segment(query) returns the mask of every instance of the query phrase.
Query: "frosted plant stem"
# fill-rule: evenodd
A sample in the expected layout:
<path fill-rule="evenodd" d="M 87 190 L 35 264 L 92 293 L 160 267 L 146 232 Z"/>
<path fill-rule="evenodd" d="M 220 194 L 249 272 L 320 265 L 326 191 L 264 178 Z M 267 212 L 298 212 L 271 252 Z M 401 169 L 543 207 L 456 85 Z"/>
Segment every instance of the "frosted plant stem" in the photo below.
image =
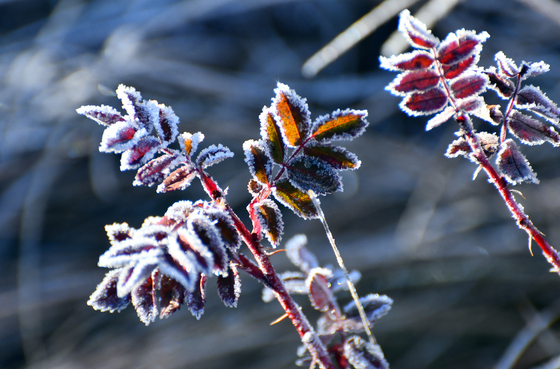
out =
<path fill-rule="evenodd" d="M 337 247 L 333 236 L 331 232 L 319 202 L 315 194 L 311 189 L 308 193 L 316 209 L 327 236 L 331 245 L 339 266 L 341 269 L 346 279 L 348 287 L 353 299 L 355 302 L 367 335 L 371 343 L 375 345 L 375 340 L 369 327 L 369 322 L 366 315 L 354 285 L 350 279 L 348 271 L 345 266 L 343 259 Z"/>

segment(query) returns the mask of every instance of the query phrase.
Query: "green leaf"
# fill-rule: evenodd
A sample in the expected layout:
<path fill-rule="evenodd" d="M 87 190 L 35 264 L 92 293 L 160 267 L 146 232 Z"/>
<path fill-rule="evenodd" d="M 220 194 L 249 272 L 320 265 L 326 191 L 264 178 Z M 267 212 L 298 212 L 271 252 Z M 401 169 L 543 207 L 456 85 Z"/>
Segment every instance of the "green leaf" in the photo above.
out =
<path fill-rule="evenodd" d="M 356 155 L 339 146 L 313 144 L 315 145 L 307 145 L 304 149 L 304 155 L 316 158 L 325 162 L 337 170 L 354 170 L 359 168 L 361 164 Z"/>
<path fill-rule="evenodd" d="M 324 143 L 336 140 L 351 140 L 357 137 L 363 133 L 368 125 L 366 120 L 367 114 L 367 110 L 360 110 L 346 109 L 345 111 L 337 110 L 330 114 L 319 117 L 313 124 L 312 133 L 313 136 L 316 140 Z"/>
<path fill-rule="evenodd" d="M 293 211 L 297 215 L 305 219 L 311 219 L 318 218 L 318 213 L 309 195 L 293 186 L 286 178 L 276 182 L 273 192 L 274 197 L 281 203 Z"/>

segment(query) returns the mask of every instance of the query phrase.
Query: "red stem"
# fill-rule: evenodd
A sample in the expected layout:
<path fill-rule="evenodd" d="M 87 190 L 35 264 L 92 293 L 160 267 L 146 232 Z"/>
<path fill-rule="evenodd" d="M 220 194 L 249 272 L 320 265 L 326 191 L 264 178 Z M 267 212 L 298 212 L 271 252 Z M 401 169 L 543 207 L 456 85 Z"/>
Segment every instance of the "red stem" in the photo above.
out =
<path fill-rule="evenodd" d="M 474 156 L 478 163 L 484 170 L 504 200 L 507 206 L 517 223 L 518 227 L 526 232 L 540 247 L 547 260 L 553 267 L 553 271 L 560 273 L 560 256 L 556 250 L 545 240 L 542 234 L 533 224 L 522 208 L 516 201 L 508 187 L 507 183 L 496 171 L 487 158 L 474 132 L 472 122 L 466 113 L 460 113 L 457 119 L 457 121 L 461 127 L 463 133 L 468 142 Z"/>
<path fill-rule="evenodd" d="M 201 182 L 214 201 L 220 203 L 233 219 L 235 227 L 242 237 L 255 259 L 260 270 L 263 274 L 262 279 L 254 273 L 250 274 L 260 280 L 266 286 L 273 290 L 277 299 L 289 317 L 300 336 L 302 341 L 321 368 L 330 369 L 335 369 L 331 361 L 330 355 L 304 314 L 302 313 L 301 309 L 291 297 L 280 278 L 273 267 L 269 257 L 263 252 L 260 244 L 255 235 L 250 232 L 225 200 L 221 191 L 216 183 L 205 173 L 201 171 Z"/>

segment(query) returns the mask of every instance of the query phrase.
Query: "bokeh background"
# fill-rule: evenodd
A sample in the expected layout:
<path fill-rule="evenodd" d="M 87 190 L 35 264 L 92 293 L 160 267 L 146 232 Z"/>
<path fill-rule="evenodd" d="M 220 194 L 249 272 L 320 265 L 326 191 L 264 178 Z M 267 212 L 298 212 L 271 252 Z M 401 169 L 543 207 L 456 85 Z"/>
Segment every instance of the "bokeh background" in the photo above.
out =
<path fill-rule="evenodd" d="M 258 116 L 263 105 L 269 105 L 277 80 L 289 85 L 308 101 L 314 117 L 345 107 L 368 109 L 371 126 L 363 136 L 346 146 L 364 162 L 361 170 L 345 175 L 345 192 L 322 199 L 323 206 L 348 268 L 360 270 L 363 278 L 357 286 L 359 294 L 385 293 L 394 299 L 393 310 L 372 329 L 393 369 L 424 368 L 559 368 L 560 277 L 552 273 L 536 246 L 531 257 L 525 233 L 518 230 L 497 193 L 482 174 L 473 182 L 474 165 L 463 159 L 446 159 L 443 155 L 456 127 L 452 122 L 430 132 L 423 131 L 427 118 L 408 118 L 398 110 L 398 100 L 383 89 L 396 75 L 378 69 L 378 56 L 398 24 L 393 16 L 313 78 L 304 78 L 300 69 L 308 58 L 381 2 L 377 0 L 193 0 L 189 1 L 43 0 L 0 0 L 0 368 L 293 368 L 299 339 L 289 321 L 268 325 L 283 313 L 276 301 L 266 305 L 260 300 L 261 287 L 245 274 L 238 309 L 224 308 L 209 282 L 206 312 L 199 322 L 185 309 L 145 328 L 131 307 L 118 314 L 98 313 L 85 304 L 106 271 L 96 267 L 98 256 L 109 247 L 103 225 L 122 221 L 138 228 L 147 215 L 160 215 L 177 200 L 206 198 L 198 185 L 180 193 L 156 195 L 154 188 L 132 187 L 134 172 L 119 173 L 117 156 L 97 152 L 103 128 L 74 112 L 82 104 L 121 106 L 112 92 L 121 83 L 135 86 L 146 97 L 172 106 L 181 120 L 180 131 L 204 132 L 207 144 L 226 144 L 237 156 L 209 170 L 224 188 L 229 187 L 229 201 L 242 217 L 246 213 L 248 173 L 240 147 L 245 139 L 258 138 Z M 553 0 L 449 0 L 430 3 L 434 9 L 450 8 L 434 20 L 434 33 L 442 39 L 451 31 L 462 28 L 490 32 L 479 65 L 490 66 L 499 50 L 516 60 L 548 61 L 552 71 L 534 80 L 551 98 L 560 101 L 560 2 Z M 560 150 L 548 146 L 523 148 L 542 182 L 539 186 L 520 186 L 526 211 L 552 244 L 560 247 Z M 324 265 L 336 262 L 319 221 L 303 221 L 285 210 L 286 239 L 301 232 L 309 237 L 309 246 Z M 427 1 L 390 1 L 392 6 L 419 11 Z M 291 268 L 284 254 L 272 256 L 279 272 Z M 305 296 L 296 299 L 315 320 Z M 493 129 L 483 122 L 479 129 Z"/>

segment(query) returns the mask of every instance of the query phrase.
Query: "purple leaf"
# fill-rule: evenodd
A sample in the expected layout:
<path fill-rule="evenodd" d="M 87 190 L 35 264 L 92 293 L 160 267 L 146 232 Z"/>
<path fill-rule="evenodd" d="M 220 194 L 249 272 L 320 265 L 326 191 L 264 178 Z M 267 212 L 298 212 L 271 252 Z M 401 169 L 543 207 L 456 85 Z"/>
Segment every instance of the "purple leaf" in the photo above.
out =
<path fill-rule="evenodd" d="M 407 96 L 409 93 L 429 90 L 437 85 L 440 79 L 440 75 L 435 70 L 429 69 L 427 70 L 417 70 L 405 72 L 398 75 L 385 89 L 389 91 L 393 94 L 399 96 Z"/>
<path fill-rule="evenodd" d="M 175 260 L 186 270 L 206 273 L 210 274 L 212 272 L 214 261 L 213 255 L 210 251 L 207 246 L 198 241 L 188 230 L 182 227 L 177 230 L 177 236 L 169 241 L 168 246 L 169 255 Z"/>
<path fill-rule="evenodd" d="M 378 320 L 387 314 L 392 306 L 393 300 L 386 295 L 370 294 L 359 299 L 359 300 L 362 305 L 368 321 L 372 325 Z M 358 333 L 364 331 L 363 324 L 357 307 L 355 301 L 351 301 L 342 309 L 346 318 L 343 323 L 345 332 L 349 332 Z"/>
<path fill-rule="evenodd" d="M 89 106 L 83 106 L 76 110 L 78 114 L 83 115 L 93 120 L 102 125 L 109 126 L 119 122 L 126 121 L 117 110 L 112 107 L 104 105 L 98 106 L 87 105 Z"/>
<path fill-rule="evenodd" d="M 227 307 L 237 307 L 237 302 L 239 298 L 241 291 L 241 280 L 238 271 L 236 267 L 233 263 L 230 263 L 230 268 L 228 272 L 227 276 L 217 276 L 217 288 L 219 296 Z"/>
<path fill-rule="evenodd" d="M 495 60 L 500 74 L 509 78 L 514 77 L 518 75 L 520 71 L 520 69 L 512 59 L 506 57 L 504 53 L 501 51 L 495 54 Z"/>
<path fill-rule="evenodd" d="M 134 307 L 140 320 L 147 326 L 156 319 L 158 312 L 157 302 L 152 276 L 143 283 L 133 290 L 131 294 L 131 300 Z"/>
<path fill-rule="evenodd" d="M 116 269 L 108 272 L 101 283 L 97 287 L 94 293 L 89 298 L 87 304 L 95 309 L 103 312 L 108 311 L 112 313 L 116 311 L 119 312 L 128 306 L 130 302 L 130 295 L 122 297 L 118 297 L 117 292 L 117 282 L 119 274 L 122 270 Z"/>
<path fill-rule="evenodd" d="M 309 291 L 309 298 L 314 309 L 323 312 L 335 310 L 335 312 L 338 308 L 334 298 L 329 288 L 329 283 L 328 278 L 332 277 L 332 273 L 329 269 L 315 268 L 311 270 L 306 282 L 307 288 Z"/>
<path fill-rule="evenodd" d="M 122 268 L 117 285 L 117 294 L 119 297 L 123 297 L 129 294 L 146 280 L 158 266 L 160 261 L 160 257 L 163 252 L 159 249 L 156 249 L 140 253 L 141 258 L 135 263 L 128 264 L 129 266 Z"/>
<path fill-rule="evenodd" d="M 379 57 L 380 61 L 380 67 L 392 71 L 403 71 L 427 69 L 433 64 L 434 60 L 430 53 L 422 50 L 416 50 L 409 53 L 405 53 L 398 55 L 394 55 L 388 58 L 381 56 Z"/>
<path fill-rule="evenodd" d="M 358 336 L 352 336 L 345 341 L 343 346 L 344 348 L 344 355 L 352 365 L 354 368 L 367 369 L 389 369 L 389 364 L 385 359 L 383 353 L 378 345 L 364 340 Z"/>
<path fill-rule="evenodd" d="M 183 303 L 185 296 L 185 289 L 181 284 L 165 275 L 161 275 L 160 278 L 159 285 L 160 307 L 161 309 L 160 314 L 160 318 L 166 318 L 178 311 Z"/>
<path fill-rule="evenodd" d="M 291 161 L 287 167 L 287 176 L 291 183 L 302 191 L 306 192 L 312 190 L 319 195 L 325 195 L 337 191 L 342 191 L 342 184 L 339 176 L 335 170 L 328 164 L 320 160 L 305 156 L 301 156 Z"/>
<path fill-rule="evenodd" d="M 525 182 L 538 184 L 539 182 L 528 161 L 518 149 L 514 141 L 510 139 L 503 142 L 497 156 L 496 162 L 499 173 L 511 184 L 516 185 Z"/>
<path fill-rule="evenodd" d="M 256 141 L 254 140 L 248 140 L 243 143 L 243 148 L 245 155 L 245 162 L 247 163 L 250 172 L 254 179 L 264 185 L 268 185 L 272 174 L 272 163 L 266 149 L 264 142 L 261 140 Z"/>
<path fill-rule="evenodd" d="M 471 72 L 456 79 L 450 86 L 452 91 L 454 95 L 457 99 L 462 99 L 475 96 L 483 92 L 486 88 L 488 81 L 486 75 L 476 72 Z"/>
<path fill-rule="evenodd" d="M 188 187 L 189 187 L 192 181 L 198 174 L 194 167 L 189 165 L 187 166 L 183 166 L 177 169 L 168 175 L 158 187 L 157 190 L 158 193 L 164 193 L 176 190 L 183 190 Z"/>
<path fill-rule="evenodd" d="M 154 123 L 158 121 L 160 113 L 159 108 L 156 101 L 143 101 L 140 93 L 135 88 L 126 86 L 120 84 L 116 91 L 117 96 L 121 101 L 131 120 L 135 121 L 149 133 L 152 130 Z"/>
<path fill-rule="evenodd" d="M 205 169 L 226 159 L 234 156 L 233 152 L 232 152 L 226 147 L 220 144 L 218 146 L 212 145 L 205 149 L 201 151 L 197 158 L 197 165 Z"/>
<path fill-rule="evenodd" d="M 198 321 L 204 312 L 205 297 L 206 277 L 203 275 L 199 275 L 195 282 L 195 288 L 191 291 L 187 291 L 185 295 L 185 301 L 192 315 L 193 315 Z"/>
<path fill-rule="evenodd" d="M 310 113 L 305 99 L 297 95 L 294 90 L 290 89 L 286 84 L 278 83 L 277 88 L 274 90 L 276 95 L 272 100 L 271 110 L 277 123 L 281 130 L 284 143 L 288 146 L 294 148 L 298 146 L 308 138 L 308 131 L 311 124 L 310 117 Z"/>
<path fill-rule="evenodd" d="M 284 228 L 284 224 L 282 218 L 282 214 L 275 202 L 269 199 L 265 199 L 255 204 L 256 213 L 263 232 L 270 243 L 274 247 L 278 246 L 281 240 Z"/>
<path fill-rule="evenodd" d="M 171 255 L 167 254 L 164 261 L 160 262 L 159 267 L 160 272 L 172 279 L 173 279 L 180 283 L 187 291 L 191 291 L 195 289 L 198 278 L 199 273 L 192 268 L 187 269 L 181 265 L 178 261 L 174 259 Z"/>
<path fill-rule="evenodd" d="M 133 185 L 138 186 L 142 185 L 151 186 L 166 178 L 175 167 L 187 159 L 177 151 L 171 150 L 170 153 L 166 153 L 148 162 L 138 170 Z"/>
<path fill-rule="evenodd" d="M 302 191 L 295 187 L 286 179 L 281 179 L 275 183 L 275 187 L 273 189 L 273 194 L 277 201 L 278 201 L 291 210 L 297 215 L 305 219 L 313 219 L 318 217 L 317 209 L 315 207 L 311 199 L 307 193 Z"/>
<path fill-rule="evenodd" d="M 203 247 L 207 248 L 210 252 L 213 260 L 210 271 L 215 274 L 224 276 L 227 274 L 228 258 L 225 246 L 220 235 L 218 230 L 212 221 L 208 217 L 201 214 L 192 214 L 187 221 L 188 240 L 192 248 L 196 250 L 201 249 Z"/>
<path fill-rule="evenodd" d="M 556 124 L 559 122 L 560 111 L 555 103 L 542 92 L 538 86 L 528 85 L 522 88 L 518 93 L 516 99 L 516 107 L 529 110 Z"/>
<path fill-rule="evenodd" d="M 162 146 L 166 147 L 177 139 L 178 131 L 179 118 L 175 114 L 172 108 L 168 107 L 163 104 L 159 104 L 159 116 L 154 125 L 157 133 L 162 142 Z"/>
<path fill-rule="evenodd" d="M 136 169 L 151 159 L 158 151 L 161 147 L 161 143 L 159 139 L 151 136 L 143 138 L 136 143 L 133 147 L 127 150 L 123 153 L 121 157 L 121 161 L 120 170 L 123 171 L 129 170 Z"/>
<path fill-rule="evenodd" d="M 543 123 L 514 109 L 510 113 L 507 123 L 509 131 L 522 141 L 524 143 L 530 145 L 539 145 L 548 142 L 555 146 L 560 145 L 560 137 L 553 127 L 550 127 Z"/>
<path fill-rule="evenodd" d="M 515 86 L 513 82 L 507 78 L 503 76 L 499 75 L 494 67 L 490 67 L 485 73 L 488 77 L 489 81 L 488 88 L 493 89 L 497 93 L 499 97 L 505 100 L 509 99 L 513 94 L 515 90 Z"/>
<path fill-rule="evenodd" d="M 441 88 L 437 87 L 422 93 L 412 93 L 400 103 L 401 109 L 406 113 L 412 116 L 428 115 L 436 113 L 442 110 L 447 105 L 448 99 L 446 93 Z"/>
<path fill-rule="evenodd" d="M 428 121 L 425 130 L 428 131 L 436 127 L 437 127 L 446 122 L 455 114 L 455 108 L 451 106 L 447 106 L 444 110 L 439 113 Z"/>
<path fill-rule="evenodd" d="M 483 32 L 477 35 L 474 31 L 467 31 L 463 29 L 455 33 L 451 33 L 437 46 L 437 57 L 439 62 L 445 65 L 452 65 L 463 61 L 474 55 L 478 55 L 482 49 L 482 44 L 489 36 L 488 32 Z"/>
<path fill-rule="evenodd" d="M 139 140 L 147 135 L 149 133 L 144 129 L 139 129 L 134 123 L 129 120 L 118 122 L 106 128 L 103 134 L 99 149 L 102 152 L 110 153 L 108 152 L 120 153 L 126 150 L 133 148 Z"/>
<path fill-rule="evenodd" d="M 286 247 L 287 256 L 294 265 L 300 268 L 303 272 L 308 273 L 311 269 L 316 268 L 320 265 L 319 264 L 314 254 L 309 251 L 305 246 L 307 243 L 307 238 L 304 234 L 300 234 L 292 237 L 287 243 L 285 247 Z"/>
<path fill-rule="evenodd" d="M 355 110 L 351 109 L 341 110 L 339 109 L 330 114 L 324 115 L 317 118 L 313 124 L 312 130 L 313 136 L 316 140 L 322 143 L 326 143 L 339 140 L 351 140 L 361 135 L 369 124 L 366 120 L 368 114 L 366 110 Z"/>
<path fill-rule="evenodd" d="M 439 44 L 439 39 L 432 35 L 431 31 L 427 30 L 426 25 L 411 15 L 409 10 L 405 9 L 400 14 L 400 18 L 398 28 L 405 36 L 410 44 L 416 48 L 429 49 L 433 48 Z"/>

